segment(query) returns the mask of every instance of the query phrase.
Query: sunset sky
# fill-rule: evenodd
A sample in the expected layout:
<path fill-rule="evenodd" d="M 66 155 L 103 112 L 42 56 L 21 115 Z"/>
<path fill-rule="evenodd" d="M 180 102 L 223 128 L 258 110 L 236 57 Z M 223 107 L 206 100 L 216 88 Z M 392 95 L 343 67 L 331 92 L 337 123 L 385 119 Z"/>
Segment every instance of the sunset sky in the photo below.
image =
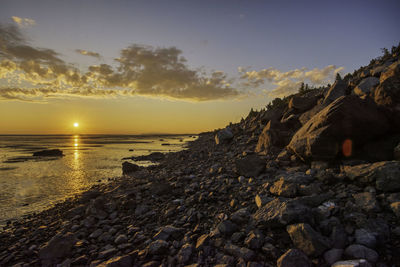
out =
<path fill-rule="evenodd" d="M 0 134 L 62 134 L 75 133 L 74 123 L 79 122 L 79 133 L 130 134 L 169 133 L 196 133 L 223 127 L 230 122 L 236 122 L 247 115 L 250 108 L 261 109 L 274 98 L 296 92 L 301 81 L 318 86 L 331 82 L 338 71 L 343 75 L 369 63 L 371 59 L 381 55 L 381 48 L 399 44 L 400 38 L 400 0 L 299 1 L 189 0 L 176 1 L 152 0 L 134 1 L 86 0 L 82 1 L 0 0 Z"/>

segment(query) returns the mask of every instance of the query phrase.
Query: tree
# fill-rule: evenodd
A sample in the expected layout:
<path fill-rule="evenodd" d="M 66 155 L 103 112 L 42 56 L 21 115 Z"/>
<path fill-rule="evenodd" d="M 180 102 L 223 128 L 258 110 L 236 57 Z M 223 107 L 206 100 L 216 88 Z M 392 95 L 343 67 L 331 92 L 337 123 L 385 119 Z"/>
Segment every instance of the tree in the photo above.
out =
<path fill-rule="evenodd" d="M 337 73 L 336 75 L 336 79 L 334 80 L 339 81 L 343 80 L 342 79 L 341 75 L 339 74 L 341 73 Z"/>

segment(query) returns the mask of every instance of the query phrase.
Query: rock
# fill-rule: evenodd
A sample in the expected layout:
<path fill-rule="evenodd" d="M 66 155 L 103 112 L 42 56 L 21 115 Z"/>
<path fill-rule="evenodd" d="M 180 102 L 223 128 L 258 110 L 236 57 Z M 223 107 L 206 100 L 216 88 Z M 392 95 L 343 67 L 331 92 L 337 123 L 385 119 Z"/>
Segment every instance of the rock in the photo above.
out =
<path fill-rule="evenodd" d="M 376 236 L 378 234 L 368 231 L 370 230 L 364 229 L 357 229 L 355 232 L 355 236 L 356 242 L 357 244 L 364 245 L 370 248 L 375 248 L 377 243 Z"/>
<path fill-rule="evenodd" d="M 129 162 L 127 162 L 126 161 L 122 163 L 122 168 L 123 174 L 127 174 L 135 172 L 139 170 L 140 170 L 140 166 L 137 165 Z"/>
<path fill-rule="evenodd" d="M 94 239 L 98 238 L 103 232 L 102 233 L 102 229 L 97 229 L 89 235 L 89 238 L 93 238 Z"/>
<path fill-rule="evenodd" d="M 374 95 L 374 99 L 376 103 L 383 106 L 392 107 L 400 103 L 400 61 L 397 61 L 388 67 L 386 71 L 381 74 L 380 79 L 380 83 L 376 89 Z"/>
<path fill-rule="evenodd" d="M 183 229 L 177 228 L 171 225 L 169 225 L 162 227 L 162 228 L 158 233 L 154 235 L 153 239 L 156 240 L 160 239 L 161 240 L 167 241 L 169 239 L 179 240 L 183 234 Z"/>
<path fill-rule="evenodd" d="M 399 218 L 400 218 L 400 202 L 398 201 L 399 202 L 394 202 L 390 204 L 390 206 L 395 215 Z"/>
<path fill-rule="evenodd" d="M 382 139 L 371 142 L 369 142 L 363 146 L 364 153 L 367 159 L 375 162 L 376 161 L 389 161 L 395 159 L 395 149 L 396 145 L 400 142 L 400 135 L 395 135 L 391 136 L 386 136 Z"/>
<path fill-rule="evenodd" d="M 273 227 L 279 227 L 284 226 L 291 223 L 298 222 L 306 222 L 310 220 L 312 216 L 311 215 L 310 209 L 297 201 L 291 200 L 283 200 L 276 198 L 257 210 L 253 216 L 254 222 L 262 228 Z"/>
<path fill-rule="evenodd" d="M 98 258 L 102 259 L 106 259 L 109 258 L 117 253 L 119 251 L 116 248 L 112 247 L 108 249 L 106 249 L 104 250 L 99 253 Z"/>
<path fill-rule="evenodd" d="M 355 200 L 356 205 L 361 209 L 362 209 L 367 212 L 378 212 L 381 210 L 380 209 L 375 196 L 375 193 L 367 192 L 361 192 L 363 193 L 353 194 L 353 197 Z"/>
<path fill-rule="evenodd" d="M 259 175 L 260 173 L 264 171 L 266 165 L 266 161 L 260 158 L 259 156 L 255 155 L 248 155 L 240 159 L 237 159 L 235 163 L 238 173 L 246 177 L 255 177 Z"/>
<path fill-rule="evenodd" d="M 241 247 L 231 244 L 227 244 L 224 246 L 224 250 L 229 254 L 238 258 L 242 258 L 246 261 L 248 261 L 252 260 L 255 256 L 255 252 L 247 248 Z"/>
<path fill-rule="evenodd" d="M 49 150 L 45 150 L 39 151 L 33 153 L 33 156 L 38 157 L 57 157 L 64 156 L 62 151 L 58 149 L 53 149 Z"/>
<path fill-rule="evenodd" d="M 127 242 L 128 240 L 127 236 L 123 234 L 118 235 L 115 239 L 114 242 L 114 243 L 118 244 L 122 244 Z"/>
<path fill-rule="evenodd" d="M 228 220 L 225 220 L 218 224 L 217 228 L 221 234 L 225 235 L 226 236 L 230 236 L 235 232 L 239 230 L 239 227 L 235 224 Z"/>
<path fill-rule="evenodd" d="M 324 104 L 327 105 L 331 103 L 340 97 L 344 96 L 346 95 L 347 85 L 345 81 L 343 80 L 337 80 L 330 88 L 325 97 L 323 101 Z"/>
<path fill-rule="evenodd" d="M 398 191 L 400 188 L 400 179 L 397 178 L 400 176 L 400 162 L 396 161 L 385 161 L 373 163 L 363 164 L 352 166 L 344 166 L 343 170 L 348 178 L 349 177 L 351 180 L 355 180 L 364 184 L 368 184 L 375 183 L 377 189 L 382 191 L 389 192 Z"/>
<path fill-rule="evenodd" d="M 200 249 L 205 245 L 206 245 L 209 239 L 210 238 L 208 234 L 204 234 L 200 236 L 197 240 L 196 245 L 196 249 Z"/>
<path fill-rule="evenodd" d="M 40 249 L 38 253 L 39 257 L 42 261 L 42 265 L 51 265 L 58 262 L 64 258 L 70 255 L 72 248 L 75 243 L 76 239 L 73 234 L 68 232 L 65 235 L 59 234 L 55 236 L 47 243 L 42 247 Z"/>
<path fill-rule="evenodd" d="M 273 200 L 274 199 L 265 195 L 260 196 L 260 195 L 257 194 L 255 197 L 255 202 L 258 208 L 260 208 L 266 204 L 267 203 Z"/>
<path fill-rule="evenodd" d="M 394 160 L 400 161 L 400 143 L 398 143 L 398 144 L 394 149 L 393 154 L 394 156 Z"/>
<path fill-rule="evenodd" d="M 149 245 L 149 253 L 152 255 L 156 255 L 163 254 L 168 252 L 169 246 L 167 242 L 163 240 L 157 240 L 153 242 Z"/>
<path fill-rule="evenodd" d="M 234 223 L 238 224 L 242 224 L 246 223 L 249 219 L 250 218 L 250 214 L 247 208 L 242 208 L 238 210 L 231 215 L 231 219 Z"/>
<path fill-rule="evenodd" d="M 364 259 L 358 259 L 356 260 L 339 261 L 335 263 L 330 267 L 372 267 L 372 266 L 369 262 Z"/>
<path fill-rule="evenodd" d="M 134 160 L 139 161 L 150 161 L 155 162 L 163 160 L 165 158 L 165 154 L 160 152 L 154 152 L 148 155 L 141 156 L 135 157 L 133 157 Z"/>
<path fill-rule="evenodd" d="M 302 125 L 304 125 L 306 123 L 313 117 L 327 106 L 327 104 L 318 104 L 311 109 L 307 111 L 300 115 L 299 120 L 301 124 Z"/>
<path fill-rule="evenodd" d="M 364 95 L 368 95 L 375 86 L 379 84 L 379 79 L 375 77 L 370 77 L 363 79 L 354 89 L 354 93 L 361 96 Z"/>
<path fill-rule="evenodd" d="M 234 138 L 233 134 L 230 128 L 228 127 L 226 127 L 226 128 L 219 131 L 217 133 L 215 136 L 215 141 L 217 145 L 220 144 L 228 142 Z"/>
<path fill-rule="evenodd" d="M 287 147 L 303 160 L 308 159 L 319 159 L 330 160 L 335 158 L 342 150 L 342 146 L 345 140 L 350 140 L 354 148 L 365 143 L 374 138 L 385 133 L 389 130 L 389 126 L 388 121 L 383 113 L 379 111 L 377 106 L 367 100 L 363 100 L 355 96 L 340 97 L 317 114 L 305 124 L 295 134 Z M 345 156 L 348 154 L 352 155 L 358 151 L 344 151 Z"/>
<path fill-rule="evenodd" d="M 377 252 L 373 250 L 362 245 L 354 244 L 349 246 L 345 249 L 345 254 L 348 258 L 353 259 L 365 259 L 370 262 L 374 263 L 378 260 L 379 256 Z"/>
<path fill-rule="evenodd" d="M 290 249 L 282 255 L 277 261 L 277 267 L 313 267 L 312 263 L 305 254 L 301 250 L 295 249 Z"/>
<path fill-rule="evenodd" d="M 179 263 L 187 263 L 190 259 L 193 252 L 193 246 L 190 244 L 184 244 L 180 250 L 179 251 L 177 256 Z"/>
<path fill-rule="evenodd" d="M 255 152 L 262 154 L 268 154 L 271 152 L 275 152 L 274 150 L 280 151 L 280 149 L 284 147 L 289 143 L 292 133 L 290 129 L 287 129 L 286 125 L 277 121 L 272 121 L 272 120 L 267 123 L 259 137 L 258 142 L 256 146 Z"/>
<path fill-rule="evenodd" d="M 294 109 L 297 111 L 302 113 L 303 112 L 310 109 L 311 108 L 317 104 L 318 99 L 319 98 L 315 96 L 311 96 L 309 97 L 305 96 L 295 95 L 290 100 L 288 105 L 289 109 Z"/>
<path fill-rule="evenodd" d="M 109 260 L 98 265 L 96 266 L 101 267 L 131 267 L 133 262 L 132 261 L 132 257 L 129 255 L 126 255 L 122 256 L 117 256 L 110 259 Z"/>
<path fill-rule="evenodd" d="M 308 224 L 301 223 L 299 224 L 288 225 L 286 229 L 290 236 L 295 246 L 303 251 L 308 255 L 319 256 L 325 251 L 330 248 L 329 240 L 317 232 Z"/>
<path fill-rule="evenodd" d="M 259 249 L 263 246 L 265 239 L 265 238 L 261 231 L 251 231 L 248 235 L 244 242 L 250 249 L 255 250 Z"/>
<path fill-rule="evenodd" d="M 89 261 L 89 259 L 87 255 L 83 255 L 81 256 L 80 256 L 71 261 L 71 263 L 73 266 L 80 265 L 87 265 L 87 264 Z"/>
<path fill-rule="evenodd" d="M 297 188 L 298 188 L 296 184 L 288 182 L 282 177 L 272 185 L 270 189 L 271 194 L 284 197 L 295 197 L 297 193 Z"/>
<path fill-rule="evenodd" d="M 342 249 L 333 248 L 325 252 L 323 256 L 325 261 L 328 265 L 331 265 L 336 262 L 340 260 L 342 257 L 344 250 Z"/>

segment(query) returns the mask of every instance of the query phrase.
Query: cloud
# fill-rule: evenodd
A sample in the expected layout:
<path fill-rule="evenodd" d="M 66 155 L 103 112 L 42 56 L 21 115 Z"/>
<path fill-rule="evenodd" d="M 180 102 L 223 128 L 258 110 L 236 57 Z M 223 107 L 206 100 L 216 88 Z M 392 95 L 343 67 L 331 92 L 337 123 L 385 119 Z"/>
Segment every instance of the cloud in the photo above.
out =
<path fill-rule="evenodd" d="M 32 26 L 36 25 L 36 24 L 35 20 L 27 18 L 23 18 L 15 16 L 12 16 L 12 20 L 20 27 L 23 28 Z"/>
<path fill-rule="evenodd" d="M 317 86 L 323 85 L 327 83 L 332 82 L 336 74 L 344 69 L 343 67 L 337 67 L 334 65 L 329 65 L 321 69 L 317 68 L 310 70 L 305 67 L 284 72 L 272 67 L 258 71 L 252 70 L 248 68 L 239 67 L 238 70 L 241 75 L 242 84 L 247 87 L 251 86 L 254 87 L 259 87 L 265 85 L 266 81 L 276 87 L 263 90 L 267 93 L 267 94 L 274 97 L 282 97 L 297 92 L 302 82 L 310 83 Z"/>
<path fill-rule="evenodd" d="M 213 72 L 208 75 L 189 68 L 186 63 L 186 59 L 182 55 L 182 51 L 175 47 L 163 48 L 156 48 L 151 46 L 137 45 L 132 45 L 122 50 L 119 57 L 111 64 L 92 65 L 85 71 L 81 71 L 62 60 L 57 52 L 51 49 L 37 48 L 30 45 L 15 26 L 9 26 L 0 25 L 0 78 L 12 78 L 14 84 L 9 83 L 7 88 L 1 88 L 0 98 L 23 100 L 51 97 L 58 97 L 63 95 L 82 96 L 93 96 L 140 95 L 158 97 L 163 97 L 193 101 L 204 101 L 239 97 L 242 93 L 231 86 L 231 82 L 224 73 L 219 71 Z M 18 89 L 10 85 L 27 84 L 42 87 L 41 89 Z M 96 53 L 84 50 L 77 50 L 77 52 L 90 56 L 101 56 Z M 48 88 L 53 88 L 50 92 Z"/>
<path fill-rule="evenodd" d="M 78 54 L 89 56 L 94 57 L 98 59 L 102 58 L 101 57 L 101 55 L 99 53 L 86 50 L 80 49 L 76 49 L 75 52 L 80 53 Z"/>

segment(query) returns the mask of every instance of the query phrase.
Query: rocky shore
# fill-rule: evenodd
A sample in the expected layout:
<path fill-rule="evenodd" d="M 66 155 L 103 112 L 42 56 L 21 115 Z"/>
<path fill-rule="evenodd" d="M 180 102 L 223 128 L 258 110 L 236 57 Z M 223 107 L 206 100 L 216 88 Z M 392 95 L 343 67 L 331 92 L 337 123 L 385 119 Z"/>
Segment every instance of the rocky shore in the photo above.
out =
<path fill-rule="evenodd" d="M 126 175 L 109 183 L 96 186 L 85 193 L 45 211 L 8 224 L 0 233 L 0 266 L 245 266 L 249 267 L 266 266 L 290 267 L 295 266 L 376 266 L 383 267 L 400 266 L 400 70 L 399 53 L 397 49 L 346 77 L 340 78 L 330 87 L 302 91 L 297 94 L 274 101 L 264 110 L 250 113 L 247 118 L 222 130 L 201 134 L 197 140 L 189 143 L 189 150 L 158 156 L 159 165 L 139 169 L 125 164 Z"/>

